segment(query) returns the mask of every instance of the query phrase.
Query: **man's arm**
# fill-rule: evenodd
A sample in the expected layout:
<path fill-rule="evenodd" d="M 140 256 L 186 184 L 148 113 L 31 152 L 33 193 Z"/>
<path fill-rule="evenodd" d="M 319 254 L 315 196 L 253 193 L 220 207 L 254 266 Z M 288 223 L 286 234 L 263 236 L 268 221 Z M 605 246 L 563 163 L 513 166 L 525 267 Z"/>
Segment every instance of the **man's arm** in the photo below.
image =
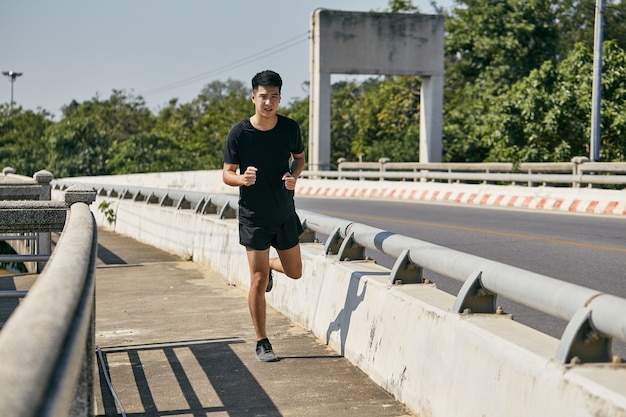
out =
<path fill-rule="evenodd" d="M 303 170 L 305 164 L 304 159 L 304 152 L 297 154 L 292 154 L 293 159 L 291 164 L 290 171 L 284 174 L 282 179 L 283 179 L 285 186 L 287 190 L 295 190 L 296 181 L 299 176 Z"/>
<path fill-rule="evenodd" d="M 249 186 L 255 184 L 256 180 L 256 176 L 257 168 L 250 166 L 246 170 L 243 174 L 237 174 L 238 164 L 224 163 L 223 170 L 223 182 L 228 185 L 237 187 L 242 186 Z"/>
<path fill-rule="evenodd" d="M 296 178 L 298 178 L 303 170 L 305 165 L 304 152 L 297 154 L 292 154 L 293 159 L 291 165 L 291 171 L 292 175 Z"/>

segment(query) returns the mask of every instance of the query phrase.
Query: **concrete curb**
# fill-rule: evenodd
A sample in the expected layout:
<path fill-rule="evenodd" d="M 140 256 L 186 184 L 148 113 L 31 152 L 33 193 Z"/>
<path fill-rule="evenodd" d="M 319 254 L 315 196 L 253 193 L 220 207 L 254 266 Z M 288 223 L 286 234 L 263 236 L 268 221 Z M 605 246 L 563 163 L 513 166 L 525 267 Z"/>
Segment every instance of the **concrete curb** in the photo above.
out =
<path fill-rule="evenodd" d="M 309 197 L 340 198 L 355 198 L 387 200 L 439 202 L 510 208 L 612 215 L 626 216 L 626 191 L 583 188 L 532 187 L 434 183 L 378 181 L 322 180 L 302 179 L 298 181 L 297 195 Z"/>

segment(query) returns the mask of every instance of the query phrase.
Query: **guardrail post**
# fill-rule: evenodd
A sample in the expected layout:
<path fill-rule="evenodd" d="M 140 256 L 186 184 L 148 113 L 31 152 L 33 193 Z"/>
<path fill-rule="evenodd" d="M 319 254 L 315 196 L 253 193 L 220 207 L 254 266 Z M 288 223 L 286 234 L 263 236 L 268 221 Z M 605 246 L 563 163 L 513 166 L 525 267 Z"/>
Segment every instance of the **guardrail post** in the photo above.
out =
<path fill-rule="evenodd" d="M 392 159 L 383 157 L 384 158 L 379 158 L 378 162 L 380 163 L 380 170 L 381 174 L 383 174 L 387 171 L 386 170 L 385 164 L 392 161 L 390 160 Z M 383 181 L 385 180 L 385 176 L 383 175 L 381 175 L 379 179 L 379 181 Z"/>
<path fill-rule="evenodd" d="M 585 156 L 576 156 L 578 157 L 573 157 L 571 161 L 572 163 L 572 175 L 575 176 L 581 176 L 582 174 L 580 168 L 581 165 L 587 162 L 589 162 L 589 158 Z M 577 181 L 572 184 L 573 189 L 574 188 L 579 188 L 581 183 Z"/>
<path fill-rule="evenodd" d="M 343 179 L 341 175 L 342 169 L 343 171 L 343 167 L 342 165 L 346 162 L 346 158 L 341 157 L 343 158 L 338 158 L 337 163 L 337 167 L 338 175 L 337 179 L 340 180 L 342 180 Z"/>

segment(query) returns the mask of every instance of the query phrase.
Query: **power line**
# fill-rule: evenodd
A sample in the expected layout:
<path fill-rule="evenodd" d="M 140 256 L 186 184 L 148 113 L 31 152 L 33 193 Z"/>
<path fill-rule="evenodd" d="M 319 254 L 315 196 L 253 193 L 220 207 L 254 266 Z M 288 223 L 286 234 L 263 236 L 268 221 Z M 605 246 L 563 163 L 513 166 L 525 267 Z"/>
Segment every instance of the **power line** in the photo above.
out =
<path fill-rule="evenodd" d="M 144 97 L 161 93 L 194 83 L 199 81 L 236 68 L 241 66 L 278 53 L 295 46 L 307 40 L 308 40 L 308 31 L 293 38 L 286 40 L 268 48 L 230 63 L 201 74 L 172 83 L 151 89 L 139 94 Z"/>

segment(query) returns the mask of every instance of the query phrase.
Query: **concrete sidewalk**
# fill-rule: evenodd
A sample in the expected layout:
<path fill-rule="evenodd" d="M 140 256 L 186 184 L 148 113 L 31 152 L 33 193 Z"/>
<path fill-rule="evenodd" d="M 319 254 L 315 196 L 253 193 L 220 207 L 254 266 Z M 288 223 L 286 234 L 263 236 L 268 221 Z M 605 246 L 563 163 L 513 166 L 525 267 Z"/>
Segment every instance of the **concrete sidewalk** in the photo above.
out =
<path fill-rule="evenodd" d="M 125 237 L 99 229 L 96 299 L 96 343 L 99 349 L 98 366 L 99 372 L 95 387 L 98 416 L 116 416 L 122 413 L 116 404 L 118 399 L 127 416 L 185 416 L 236 417 L 273 416 L 386 417 L 415 416 L 339 354 L 274 310 L 268 308 L 268 333 L 280 362 L 262 363 L 255 360 L 255 337 L 247 306 L 246 290 L 228 284 L 222 277 L 209 269 Z M 110 391 L 100 358 L 110 378 L 115 396 Z"/>

